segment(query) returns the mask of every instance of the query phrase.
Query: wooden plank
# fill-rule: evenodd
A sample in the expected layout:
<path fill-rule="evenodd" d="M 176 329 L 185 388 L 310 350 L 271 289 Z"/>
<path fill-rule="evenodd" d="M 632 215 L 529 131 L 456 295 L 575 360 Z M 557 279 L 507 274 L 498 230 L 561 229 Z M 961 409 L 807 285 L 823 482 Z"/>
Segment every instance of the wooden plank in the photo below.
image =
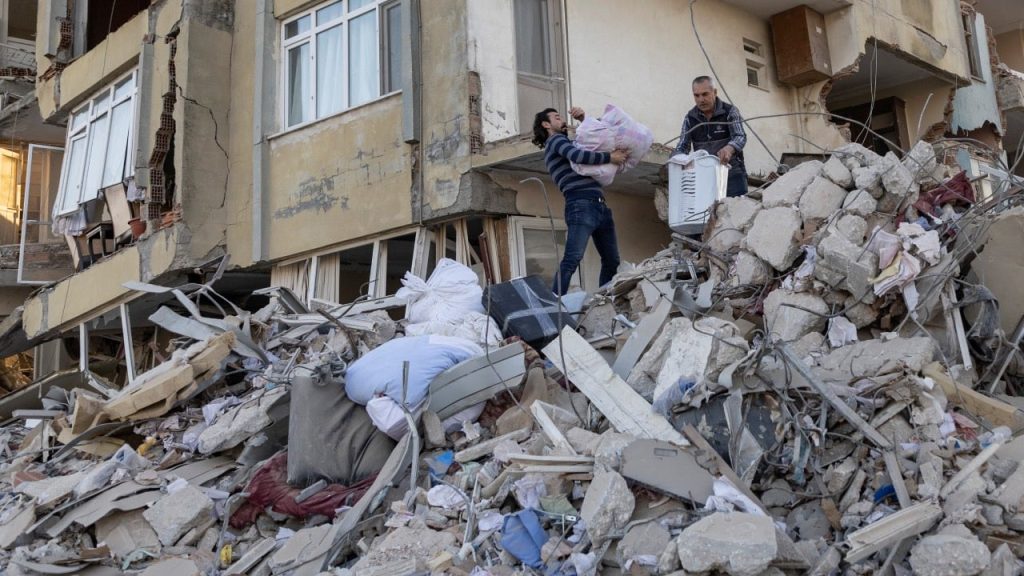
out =
<path fill-rule="evenodd" d="M 929 529 L 943 514 L 941 507 L 929 502 L 922 502 L 883 518 L 849 535 L 847 539 L 849 550 L 845 557 L 845 561 L 852 564 L 865 559 L 880 551 L 895 545 L 908 537 L 917 535 Z"/>
<path fill-rule="evenodd" d="M 848 405 L 827 385 L 820 382 L 811 373 L 806 364 L 794 354 L 788 344 L 782 343 L 777 349 L 785 361 L 805 379 L 820 395 L 850 423 L 863 433 L 866 438 L 884 450 L 890 450 L 892 446 L 891 442 L 883 436 Z"/>
<path fill-rule="evenodd" d="M 690 446 L 689 442 L 662 416 L 654 412 L 646 401 L 624 381 L 616 375 L 600 355 L 578 334 L 567 326 L 558 337 L 542 350 L 546 357 L 560 369 L 575 386 L 583 392 L 594 405 L 611 423 L 617 431 L 640 438 L 658 439 L 681 446 Z M 563 350 L 566 366 L 562 366 L 562 354 Z"/>
<path fill-rule="evenodd" d="M 462 463 L 472 461 L 484 456 L 490 454 L 495 446 L 506 440 L 518 442 L 525 441 L 532 433 L 532 428 L 524 428 L 508 434 L 487 440 L 458 452 L 454 455 L 454 459 L 458 462 Z"/>
<path fill-rule="evenodd" d="M 612 368 L 614 373 L 623 379 L 627 378 L 635 365 L 667 320 L 672 307 L 672 302 L 667 298 L 661 297 L 654 309 L 640 320 L 637 326 L 632 332 L 618 355 Z"/>
<path fill-rule="evenodd" d="M 887 451 L 882 454 L 886 465 L 887 472 L 889 476 L 901 508 L 905 509 L 909 507 L 914 503 L 911 500 L 895 453 L 891 451 Z"/>
<path fill-rule="evenodd" d="M 530 410 L 541 429 L 552 443 L 555 449 L 569 455 L 577 455 L 575 451 L 544 409 L 544 403 L 538 400 L 531 404 Z"/>
<path fill-rule="evenodd" d="M 924 367 L 922 371 L 923 375 L 932 379 L 943 391 L 949 401 L 953 404 L 961 407 L 971 414 L 983 417 L 996 426 L 1003 425 L 1008 427 L 1015 433 L 1024 430 L 1024 411 L 1012 405 L 992 397 L 988 396 L 955 382 L 946 372 L 940 363 L 936 362 Z"/>

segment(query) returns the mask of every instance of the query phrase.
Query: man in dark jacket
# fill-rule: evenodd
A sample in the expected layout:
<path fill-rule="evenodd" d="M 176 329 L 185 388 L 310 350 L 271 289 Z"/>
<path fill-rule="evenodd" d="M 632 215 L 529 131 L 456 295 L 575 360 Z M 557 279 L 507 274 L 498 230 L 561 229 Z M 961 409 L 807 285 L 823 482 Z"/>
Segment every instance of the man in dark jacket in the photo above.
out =
<path fill-rule="evenodd" d="M 729 166 L 727 191 L 729 197 L 745 195 L 747 191 L 747 176 L 743 156 L 743 149 L 746 139 L 742 118 L 737 107 L 719 100 L 713 78 L 706 76 L 699 76 L 693 80 L 692 87 L 696 106 L 688 112 L 683 121 L 680 138 L 674 153 L 689 153 L 693 150 L 704 150 L 718 157 L 721 162 Z"/>
<path fill-rule="evenodd" d="M 551 177 L 565 197 L 566 243 L 558 274 L 554 280 L 553 292 L 560 296 L 567 292 L 571 278 L 583 257 L 589 239 L 593 237 L 596 248 L 601 258 L 601 267 L 599 282 L 602 286 L 613 278 L 620 262 L 612 213 L 606 204 L 600 183 L 590 177 L 580 175 L 573 170 L 570 163 L 593 165 L 612 163 L 620 165 L 626 161 L 627 155 L 624 151 L 604 152 L 587 151 L 576 148 L 566 135 L 569 127 L 556 110 L 549 108 L 536 114 L 533 126 L 533 143 L 544 150 L 545 163 Z M 571 116 L 580 122 L 584 119 L 584 111 L 577 107 L 570 109 Z"/>

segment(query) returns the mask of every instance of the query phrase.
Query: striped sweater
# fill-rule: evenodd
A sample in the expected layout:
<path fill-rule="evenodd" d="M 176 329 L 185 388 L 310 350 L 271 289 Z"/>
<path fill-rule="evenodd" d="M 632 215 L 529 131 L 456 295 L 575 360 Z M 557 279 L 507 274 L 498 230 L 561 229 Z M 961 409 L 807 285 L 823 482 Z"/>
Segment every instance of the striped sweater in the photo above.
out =
<path fill-rule="evenodd" d="M 571 167 L 570 162 L 592 165 L 605 164 L 611 162 L 611 155 L 607 152 L 586 151 L 576 148 L 566 136 L 561 134 L 556 134 L 549 137 L 545 144 L 544 155 L 545 163 L 551 177 L 555 182 L 567 201 L 576 199 L 587 198 L 594 199 L 603 197 L 600 184 L 592 178 L 578 174 Z"/>

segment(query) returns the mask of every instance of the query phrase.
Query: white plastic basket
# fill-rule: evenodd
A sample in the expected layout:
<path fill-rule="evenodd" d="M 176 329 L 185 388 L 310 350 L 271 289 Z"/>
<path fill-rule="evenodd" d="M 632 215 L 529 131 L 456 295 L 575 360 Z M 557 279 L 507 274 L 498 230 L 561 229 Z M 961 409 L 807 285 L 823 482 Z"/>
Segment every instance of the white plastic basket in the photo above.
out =
<path fill-rule="evenodd" d="M 675 232 L 686 235 L 700 234 L 708 218 L 710 209 L 716 201 L 726 197 L 728 167 L 720 162 L 717 157 L 701 150 L 689 155 L 682 154 L 672 157 L 669 161 L 669 226 Z"/>

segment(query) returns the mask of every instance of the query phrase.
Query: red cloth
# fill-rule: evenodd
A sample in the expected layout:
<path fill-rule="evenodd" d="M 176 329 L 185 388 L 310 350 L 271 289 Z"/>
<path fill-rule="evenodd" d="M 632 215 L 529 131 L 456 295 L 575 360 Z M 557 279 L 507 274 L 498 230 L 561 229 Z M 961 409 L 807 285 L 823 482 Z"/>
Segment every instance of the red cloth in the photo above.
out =
<path fill-rule="evenodd" d="M 914 206 L 921 214 L 937 215 L 939 207 L 948 203 L 967 205 L 973 204 L 975 200 L 974 190 L 964 171 L 945 182 L 927 191 L 920 193 Z"/>
<path fill-rule="evenodd" d="M 245 491 L 249 494 L 248 500 L 229 518 L 232 528 L 241 529 L 253 523 L 266 507 L 270 505 L 275 512 L 301 518 L 319 514 L 333 519 L 338 508 L 354 503 L 368 490 L 376 477 L 371 477 L 350 486 L 331 484 L 299 504 L 294 499 L 302 490 L 287 484 L 287 453 L 284 452 L 273 457 L 253 475 Z"/>

